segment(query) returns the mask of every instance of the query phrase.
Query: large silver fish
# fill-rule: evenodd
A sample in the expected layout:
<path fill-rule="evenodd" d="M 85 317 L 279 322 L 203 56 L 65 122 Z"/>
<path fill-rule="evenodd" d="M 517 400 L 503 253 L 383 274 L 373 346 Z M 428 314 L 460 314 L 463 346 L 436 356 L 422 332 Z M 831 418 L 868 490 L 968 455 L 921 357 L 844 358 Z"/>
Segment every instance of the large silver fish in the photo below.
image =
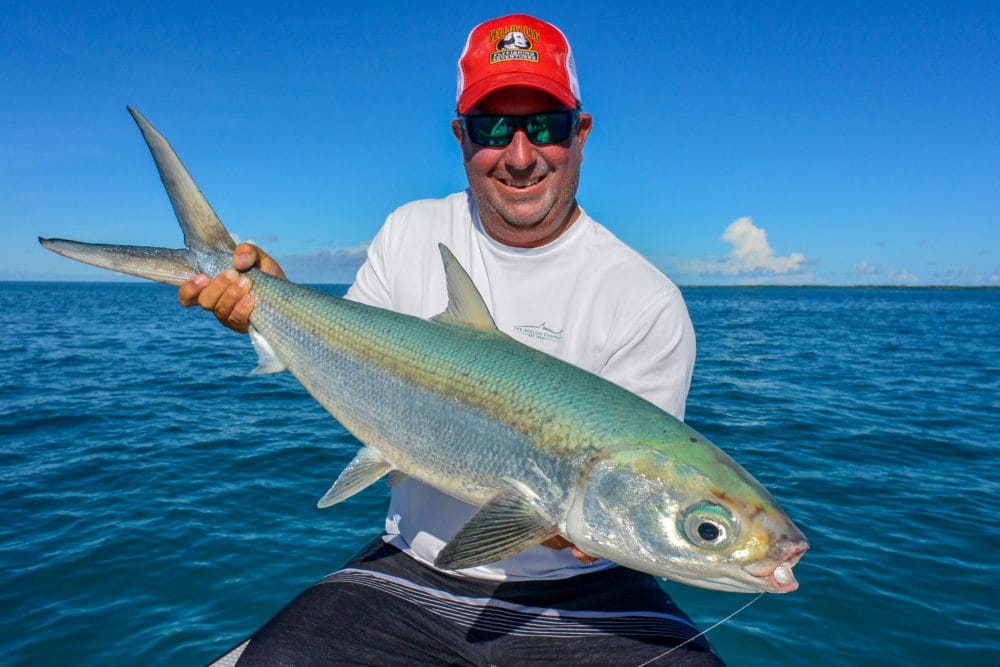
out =
<path fill-rule="evenodd" d="M 261 358 L 261 373 L 289 369 L 316 400 L 365 445 L 318 504 L 323 507 L 343 501 L 391 471 L 398 471 L 482 507 L 440 553 L 435 565 L 453 570 L 494 562 L 561 534 L 585 552 L 658 576 L 706 588 L 748 592 L 789 592 L 799 587 L 791 569 L 810 545 L 766 490 L 755 479 L 707 439 L 656 406 L 610 382 L 519 343 L 497 330 L 483 301 L 466 272 L 442 244 L 449 299 L 447 311 L 429 321 L 333 297 L 255 270 L 248 271 L 256 301 L 250 332 Z M 202 271 L 212 276 L 230 267 L 234 242 L 167 141 L 136 111 L 129 108 L 149 147 L 184 234 L 186 250 L 93 244 L 56 239 L 38 239 L 45 248 L 82 262 L 175 285 Z"/>

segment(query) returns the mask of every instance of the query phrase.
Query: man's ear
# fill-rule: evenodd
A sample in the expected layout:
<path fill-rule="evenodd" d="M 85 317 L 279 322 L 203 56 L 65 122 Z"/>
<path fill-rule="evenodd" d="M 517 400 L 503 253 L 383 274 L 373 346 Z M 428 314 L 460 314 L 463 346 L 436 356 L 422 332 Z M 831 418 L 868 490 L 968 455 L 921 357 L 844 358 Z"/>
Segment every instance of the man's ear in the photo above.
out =
<path fill-rule="evenodd" d="M 581 113 L 578 119 L 577 130 L 576 129 L 577 135 L 581 149 L 582 149 L 592 128 L 593 117 L 588 113 Z"/>
<path fill-rule="evenodd" d="M 461 146 L 463 142 L 465 137 L 464 129 L 459 119 L 452 119 L 451 124 L 452 131 Z"/>

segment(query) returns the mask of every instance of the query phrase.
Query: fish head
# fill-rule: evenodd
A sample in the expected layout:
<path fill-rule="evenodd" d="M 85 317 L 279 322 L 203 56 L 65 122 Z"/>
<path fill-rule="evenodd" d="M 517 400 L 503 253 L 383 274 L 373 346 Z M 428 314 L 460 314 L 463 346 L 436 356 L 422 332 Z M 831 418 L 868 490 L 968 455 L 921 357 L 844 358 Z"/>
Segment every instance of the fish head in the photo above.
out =
<path fill-rule="evenodd" d="M 608 559 L 634 569 L 698 587 L 737 592 L 790 592 L 799 588 L 792 569 L 809 547 L 808 541 L 777 504 L 770 494 L 750 475 L 718 448 L 701 438 L 689 448 L 645 448 L 620 450 L 593 461 L 582 477 L 566 521 L 567 536 L 586 553 Z"/>

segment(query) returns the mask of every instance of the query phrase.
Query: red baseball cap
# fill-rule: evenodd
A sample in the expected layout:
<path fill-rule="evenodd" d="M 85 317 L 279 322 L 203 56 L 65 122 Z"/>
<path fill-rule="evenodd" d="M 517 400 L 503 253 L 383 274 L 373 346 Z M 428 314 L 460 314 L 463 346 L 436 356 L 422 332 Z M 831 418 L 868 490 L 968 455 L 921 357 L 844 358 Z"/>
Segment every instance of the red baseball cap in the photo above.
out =
<path fill-rule="evenodd" d="M 480 100 L 493 91 L 510 86 L 524 86 L 539 89 L 554 96 L 568 106 L 574 108 L 580 106 L 580 93 L 572 51 L 564 34 L 553 25 L 529 15 L 513 14 L 483 22 L 471 31 L 458 64 L 458 86 L 457 103 L 458 113 L 465 114 Z"/>

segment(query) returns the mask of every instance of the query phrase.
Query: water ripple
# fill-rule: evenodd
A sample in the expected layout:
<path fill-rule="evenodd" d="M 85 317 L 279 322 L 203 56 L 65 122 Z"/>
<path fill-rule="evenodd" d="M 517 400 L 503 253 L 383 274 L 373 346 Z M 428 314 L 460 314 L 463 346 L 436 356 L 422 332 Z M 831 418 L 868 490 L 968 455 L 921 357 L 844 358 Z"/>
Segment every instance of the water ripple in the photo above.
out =
<path fill-rule="evenodd" d="M 289 376 L 248 376 L 256 361 L 245 339 L 220 330 L 209 316 L 177 307 L 175 290 L 154 285 L 0 284 L 0 333 L 6 345 L 0 359 L 0 551 L 0 664 L 202 664 L 256 628 L 301 589 L 336 567 L 380 528 L 387 495 L 384 483 L 324 512 L 314 505 L 358 446 Z M 807 534 L 813 547 L 796 569 L 802 588 L 789 596 L 767 596 L 711 636 L 730 665 L 994 664 L 1000 646 L 994 590 L 998 577 L 1000 470 L 996 464 L 1000 409 L 1000 291 L 981 290 L 691 288 L 684 291 L 699 337 L 699 355 L 688 408 L 688 421 L 720 445 L 764 483 Z M 707 626 L 745 603 L 746 597 L 663 584 L 697 621 Z"/>

